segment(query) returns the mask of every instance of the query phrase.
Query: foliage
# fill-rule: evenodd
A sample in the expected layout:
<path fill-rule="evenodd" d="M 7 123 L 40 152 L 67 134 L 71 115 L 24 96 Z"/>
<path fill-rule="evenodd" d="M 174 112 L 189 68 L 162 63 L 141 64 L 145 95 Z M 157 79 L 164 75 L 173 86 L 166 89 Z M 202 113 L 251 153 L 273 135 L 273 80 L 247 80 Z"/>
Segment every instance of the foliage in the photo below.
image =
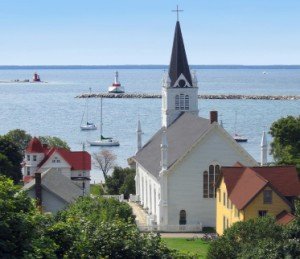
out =
<path fill-rule="evenodd" d="M 102 184 L 91 184 L 90 187 L 90 191 L 91 195 L 97 196 L 102 195 L 105 193 L 104 188 Z"/>
<path fill-rule="evenodd" d="M 300 116 L 297 117 L 289 116 L 288 117 L 279 119 L 273 123 L 270 129 L 269 133 L 273 136 L 273 141 L 271 144 L 271 152 L 277 164 L 289 164 L 300 165 Z"/>
<path fill-rule="evenodd" d="M 125 199 L 129 198 L 129 194 L 135 194 L 135 179 L 134 181 L 135 174 L 135 170 L 130 168 L 127 168 L 115 167 L 113 172 L 112 175 L 107 177 L 106 182 L 107 192 L 110 194 L 124 194 Z"/>
<path fill-rule="evenodd" d="M 37 252 L 41 253 L 40 246 L 48 247 L 47 240 L 43 240 L 43 231 L 44 227 L 40 227 L 47 225 L 51 220 L 46 216 L 40 214 L 36 209 L 32 200 L 24 192 L 20 192 L 18 187 L 14 185 L 12 180 L 0 176 L 0 258 L 18 258 L 26 256 L 33 256 L 33 258 L 37 258 Z M 50 250 L 50 242 L 47 252 L 54 254 Z M 45 254 L 46 251 L 42 252 Z"/>
<path fill-rule="evenodd" d="M 8 137 L 4 136 L 0 136 L 0 174 L 8 176 L 12 179 L 13 179 L 15 183 L 17 183 L 21 180 L 22 176 L 21 169 L 21 163 L 23 159 L 22 155 L 19 151 L 19 150 L 18 146 L 13 143 Z"/>
<path fill-rule="evenodd" d="M 13 129 L 15 130 L 10 130 L 5 136 L 10 140 L 16 145 L 17 145 L 19 151 L 23 156 L 25 150 L 28 145 L 28 144 L 32 138 L 33 137 L 24 130 L 18 129 Z"/>
<path fill-rule="evenodd" d="M 99 153 L 94 153 L 93 156 L 95 167 L 96 167 L 102 171 L 105 182 L 106 182 L 108 175 L 109 171 L 115 166 L 116 157 L 117 159 L 116 155 L 108 150 L 103 150 Z"/>
<path fill-rule="evenodd" d="M 45 144 L 49 146 L 49 147 L 53 147 L 62 148 L 70 150 L 70 148 L 67 143 L 63 140 L 57 137 L 49 136 L 40 136 L 39 139 L 43 145 L 44 144 Z"/>
<path fill-rule="evenodd" d="M 224 234 L 218 239 L 212 242 L 208 252 L 208 258 L 212 258 L 216 259 L 221 258 L 259 258 L 263 259 L 284 258 L 300 258 L 300 204 L 299 200 L 296 204 L 296 219 L 292 222 L 285 226 L 278 225 L 273 217 L 265 217 L 249 220 L 245 222 L 237 222 L 230 228 L 225 230 Z"/>

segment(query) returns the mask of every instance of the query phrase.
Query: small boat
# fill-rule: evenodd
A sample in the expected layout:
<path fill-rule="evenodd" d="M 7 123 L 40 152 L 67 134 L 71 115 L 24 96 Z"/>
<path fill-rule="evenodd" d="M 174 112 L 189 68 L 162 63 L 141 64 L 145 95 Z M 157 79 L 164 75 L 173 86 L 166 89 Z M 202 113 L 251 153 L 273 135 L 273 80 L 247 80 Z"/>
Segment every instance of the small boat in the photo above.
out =
<path fill-rule="evenodd" d="M 91 141 L 87 141 L 90 145 L 91 146 L 118 146 L 120 145 L 118 140 L 114 139 L 110 137 L 103 137 L 102 132 L 102 124 L 103 126 L 102 119 L 102 97 L 101 99 L 101 113 L 100 130 L 100 138 L 99 140 Z"/>
<path fill-rule="evenodd" d="M 82 117 L 81 124 L 80 126 L 81 130 L 87 131 L 88 130 L 96 130 L 97 128 L 97 126 L 93 123 L 89 121 L 89 116 L 88 109 L 89 111 L 88 103 L 88 99 L 90 98 L 87 98 L 86 101 L 85 109 Z M 86 121 L 87 122 L 83 123 L 84 120 L 86 116 Z M 90 95 L 91 93 L 91 88 L 89 89 L 90 91 Z"/>
<path fill-rule="evenodd" d="M 124 87 L 122 87 L 119 81 L 118 76 L 118 71 L 116 71 L 115 74 L 115 79 L 114 83 L 110 86 L 109 85 L 108 92 L 111 93 L 123 93 L 125 92 Z"/>
<path fill-rule="evenodd" d="M 32 82 L 41 82 L 40 76 L 36 73 L 34 73 L 32 80 Z"/>
<path fill-rule="evenodd" d="M 236 133 L 237 116 L 237 112 L 235 112 L 235 120 L 234 129 L 235 133 L 234 133 L 233 137 L 236 142 L 247 142 L 248 140 L 247 138 L 243 136 Z"/>

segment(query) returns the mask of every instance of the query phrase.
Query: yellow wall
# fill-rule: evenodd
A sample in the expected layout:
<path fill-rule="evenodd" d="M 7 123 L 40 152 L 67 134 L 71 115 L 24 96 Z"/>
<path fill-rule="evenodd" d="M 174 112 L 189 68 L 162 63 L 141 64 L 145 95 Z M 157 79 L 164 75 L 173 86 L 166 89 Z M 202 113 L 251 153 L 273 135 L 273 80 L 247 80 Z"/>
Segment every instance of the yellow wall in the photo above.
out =
<path fill-rule="evenodd" d="M 228 198 L 228 195 L 225 183 L 224 184 L 224 179 L 223 177 L 219 188 L 217 191 L 216 202 L 216 231 L 219 235 L 223 235 L 224 227 L 226 228 L 229 227 L 234 223 L 238 221 L 243 221 L 244 219 L 244 212 L 240 210 L 238 215 L 238 211 L 236 208 Z M 225 207 L 224 204 L 224 192 L 225 194 Z M 224 217 L 225 219 L 225 227 L 224 224 Z M 228 221 L 228 226 L 227 224 Z"/>
<path fill-rule="evenodd" d="M 256 197 L 245 209 L 245 220 L 246 220 L 257 217 L 258 215 L 258 211 L 261 210 L 265 210 L 267 211 L 267 215 L 275 216 L 277 215 L 284 210 L 291 212 L 291 209 L 289 205 L 279 196 L 273 191 L 272 192 L 272 204 L 264 204 L 263 201 L 263 189 Z M 265 190 L 273 190 L 269 187 L 265 187 L 264 191 Z"/>
<path fill-rule="evenodd" d="M 232 224 L 238 221 L 242 221 L 258 217 L 258 210 L 266 210 L 268 215 L 276 216 L 277 215 L 284 210 L 291 212 L 291 209 L 287 203 L 279 196 L 273 191 L 272 194 L 272 204 L 263 204 L 263 189 L 255 199 L 243 210 L 239 210 L 239 216 L 236 214 L 237 210 L 236 208 L 227 197 L 228 197 L 226 186 L 224 182 L 224 178 L 223 177 L 218 190 L 217 188 L 216 205 L 216 232 L 220 235 L 222 235 L 224 231 L 224 216 L 225 218 L 225 228 L 232 226 Z M 271 190 L 271 188 L 267 187 L 264 190 Z M 224 204 L 224 192 L 225 194 L 225 207 Z M 221 193 L 221 199 L 219 198 Z M 228 219 L 228 225 L 226 224 Z"/>

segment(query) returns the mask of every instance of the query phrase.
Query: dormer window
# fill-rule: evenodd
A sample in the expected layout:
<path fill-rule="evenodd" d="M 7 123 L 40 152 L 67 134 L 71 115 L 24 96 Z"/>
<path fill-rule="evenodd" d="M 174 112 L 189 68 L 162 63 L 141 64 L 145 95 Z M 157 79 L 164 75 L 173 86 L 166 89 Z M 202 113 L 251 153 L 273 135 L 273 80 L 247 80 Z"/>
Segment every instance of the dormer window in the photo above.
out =
<path fill-rule="evenodd" d="M 61 162 L 59 158 L 57 157 L 53 157 L 55 158 L 51 161 L 54 163 L 60 163 Z"/>

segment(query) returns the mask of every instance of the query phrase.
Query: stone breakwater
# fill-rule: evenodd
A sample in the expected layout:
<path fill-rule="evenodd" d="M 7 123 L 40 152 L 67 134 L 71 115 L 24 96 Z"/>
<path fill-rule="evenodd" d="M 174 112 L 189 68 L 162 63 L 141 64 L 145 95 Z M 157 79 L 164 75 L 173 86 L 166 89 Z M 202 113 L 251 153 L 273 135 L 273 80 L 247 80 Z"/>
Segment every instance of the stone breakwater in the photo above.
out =
<path fill-rule="evenodd" d="M 229 95 L 221 94 L 210 94 L 208 95 L 198 95 L 199 100 L 200 99 L 243 99 L 262 100 L 300 100 L 300 95 L 251 95 L 247 95 L 227 94 Z M 149 93 L 125 93 L 121 94 L 111 93 L 85 93 L 87 94 L 82 94 L 75 97 L 78 98 L 129 98 L 136 99 L 143 98 L 156 99 L 161 98 L 161 94 Z"/>

